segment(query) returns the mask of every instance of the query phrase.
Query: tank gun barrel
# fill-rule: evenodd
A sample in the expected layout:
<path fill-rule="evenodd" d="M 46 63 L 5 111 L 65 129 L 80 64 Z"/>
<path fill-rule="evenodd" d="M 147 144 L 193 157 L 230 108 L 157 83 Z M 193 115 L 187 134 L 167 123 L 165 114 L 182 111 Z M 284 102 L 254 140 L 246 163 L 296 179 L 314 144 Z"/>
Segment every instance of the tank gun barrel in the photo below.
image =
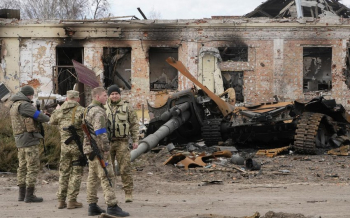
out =
<path fill-rule="evenodd" d="M 141 141 L 140 140 L 139 145 L 137 149 L 131 151 L 131 161 L 135 160 L 138 157 L 142 154 L 150 150 L 156 146 L 163 139 L 189 120 L 191 115 L 189 110 L 188 112 L 189 107 L 190 109 L 190 104 L 187 102 L 182 104 L 174 106 L 174 110 L 169 109 L 173 112 L 171 112 L 172 118 L 169 120 L 163 125 L 155 132 L 154 133 L 149 135 Z"/>

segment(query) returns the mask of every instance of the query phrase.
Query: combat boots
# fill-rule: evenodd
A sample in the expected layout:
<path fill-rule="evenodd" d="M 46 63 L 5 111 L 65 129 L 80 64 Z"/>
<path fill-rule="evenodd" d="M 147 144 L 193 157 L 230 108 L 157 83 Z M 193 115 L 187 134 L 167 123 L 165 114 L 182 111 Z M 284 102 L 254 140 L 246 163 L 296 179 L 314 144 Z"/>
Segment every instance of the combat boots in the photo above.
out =
<path fill-rule="evenodd" d="M 129 213 L 122 210 L 118 205 L 113 205 L 115 206 L 108 206 L 107 209 L 107 214 L 114 216 L 121 217 L 125 217 L 130 215 Z"/>
<path fill-rule="evenodd" d="M 75 200 L 71 201 L 69 201 L 68 204 L 67 209 L 71 209 L 80 208 L 83 206 L 82 203 L 78 202 Z"/>
<path fill-rule="evenodd" d="M 42 202 L 43 200 L 44 199 L 40 197 L 36 197 L 34 194 L 35 187 L 27 187 L 26 190 L 25 199 L 23 200 L 27 203 L 36 202 Z"/>
<path fill-rule="evenodd" d="M 67 207 L 67 203 L 64 201 L 59 201 L 58 205 L 58 209 L 62 209 Z"/>
<path fill-rule="evenodd" d="M 133 202 L 132 192 L 130 191 L 125 191 L 125 203 Z"/>
<path fill-rule="evenodd" d="M 26 192 L 26 186 L 19 186 L 19 192 L 18 201 L 24 201 Z"/>
<path fill-rule="evenodd" d="M 102 213 L 105 213 L 106 211 L 102 209 L 95 203 L 91 203 L 90 205 L 89 203 L 88 216 L 92 216 L 99 215 Z"/>

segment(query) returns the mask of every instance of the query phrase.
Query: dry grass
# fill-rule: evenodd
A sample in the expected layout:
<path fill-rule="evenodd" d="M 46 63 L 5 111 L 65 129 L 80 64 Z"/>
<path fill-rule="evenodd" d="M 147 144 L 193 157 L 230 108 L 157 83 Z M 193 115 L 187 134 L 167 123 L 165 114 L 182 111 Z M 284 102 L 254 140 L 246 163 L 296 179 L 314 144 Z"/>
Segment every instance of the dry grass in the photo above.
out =
<path fill-rule="evenodd" d="M 46 155 L 44 152 L 44 147 L 42 142 L 41 145 L 41 156 L 40 154 L 41 163 L 43 164 L 51 169 L 58 169 L 60 156 L 60 135 L 58 130 L 56 126 L 52 126 L 47 124 L 44 124 L 45 134 L 45 138 L 44 143 L 45 141 Z"/>
<path fill-rule="evenodd" d="M 2 104 L 0 104 L 0 167 L 0 172 L 16 172 L 18 165 L 17 150 L 14 139 L 12 129 L 10 117 L 9 113 L 9 109 Z M 49 167 L 52 169 L 57 169 L 58 167 L 60 155 L 60 135 L 56 127 L 44 124 L 45 134 L 45 138 L 46 156 L 44 153 L 44 149 L 41 142 L 40 149 L 40 158 L 42 165 Z"/>
<path fill-rule="evenodd" d="M 0 112 L 1 110 L 0 117 L 0 167 L 0 171 L 3 172 L 15 172 L 17 168 L 18 164 L 17 151 L 14 138 L 13 136 L 11 122 L 9 113 L 9 109 L 2 104 L 0 104 Z"/>

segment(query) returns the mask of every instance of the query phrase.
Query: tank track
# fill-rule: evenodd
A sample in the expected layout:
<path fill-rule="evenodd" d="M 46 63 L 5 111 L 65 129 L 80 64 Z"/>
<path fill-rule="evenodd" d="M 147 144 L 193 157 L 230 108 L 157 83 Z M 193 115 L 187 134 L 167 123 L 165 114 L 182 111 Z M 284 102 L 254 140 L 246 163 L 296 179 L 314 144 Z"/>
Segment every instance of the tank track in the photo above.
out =
<path fill-rule="evenodd" d="M 218 142 L 223 140 L 222 139 L 221 133 L 220 131 L 221 127 L 221 123 L 222 119 L 211 119 L 207 120 L 204 120 L 203 125 L 201 129 L 202 133 L 202 136 L 204 141 L 207 146 L 218 145 Z"/>
<path fill-rule="evenodd" d="M 318 129 L 322 119 L 325 115 L 323 114 L 318 113 L 304 112 L 298 122 L 297 121 L 297 126 L 295 138 L 294 147 L 297 153 L 308 154 L 316 154 L 317 149 L 316 146 L 316 140 Z"/>

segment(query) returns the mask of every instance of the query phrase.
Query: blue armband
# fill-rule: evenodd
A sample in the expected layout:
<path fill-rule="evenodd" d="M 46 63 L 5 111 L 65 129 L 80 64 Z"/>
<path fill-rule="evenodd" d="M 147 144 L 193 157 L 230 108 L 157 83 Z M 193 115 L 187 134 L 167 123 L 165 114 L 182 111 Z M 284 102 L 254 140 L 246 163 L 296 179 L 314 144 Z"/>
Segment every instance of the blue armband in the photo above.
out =
<path fill-rule="evenodd" d="M 96 136 L 101 135 L 99 134 L 107 133 L 107 132 L 106 128 L 102 128 L 100 129 L 95 131 Z"/>
<path fill-rule="evenodd" d="M 38 109 L 33 116 L 33 119 L 37 119 L 40 113 L 40 111 Z"/>

